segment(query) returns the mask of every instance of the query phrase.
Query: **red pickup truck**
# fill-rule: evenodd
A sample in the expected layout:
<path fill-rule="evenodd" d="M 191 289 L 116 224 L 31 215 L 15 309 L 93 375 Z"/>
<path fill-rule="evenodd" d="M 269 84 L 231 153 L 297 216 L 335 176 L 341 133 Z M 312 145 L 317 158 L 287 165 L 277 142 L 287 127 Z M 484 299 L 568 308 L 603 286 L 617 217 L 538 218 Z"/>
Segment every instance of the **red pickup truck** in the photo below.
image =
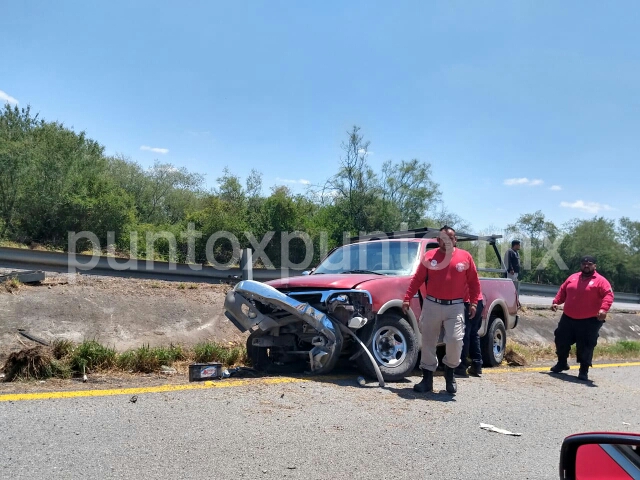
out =
<path fill-rule="evenodd" d="M 241 332 L 251 331 L 247 341 L 248 355 L 255 368 L 268 372 L 299 371 L 326 373 L 332 370 L 341 358 L 355 361 L 364 373 L 371 375 L 376 372 L 388 381 L 395 381 L 411 375 L 418 361 L 421 343 L 421 335 L 418 323 L 425 286 L 413 297 L 407 317 L 402 314 L 402 300 L 421 257 L 427 249 L 437 246 L 435 239 L 439 232 L 431 228 L 353 238 L 349 244 L 334 248 L 315 269 L 301 276 L 284 278 L 263 283 L 247 280 L 239 282 L 225 299 L 225 314 Z M 506 342 L 506 331 L 516 327 L 518 322 L 516 289 L 512 281 L 505 278 L 480 278 L 485 305 L 480 333 L 485 366 L 494 366 L 502 363 Z M 458 241 L 490 242 L 501 266 L 502 260 L 495 243 L 499 236 L 479 236 L 458 234 Z M 503 268 L 488 271 L 503 272 Z"/>

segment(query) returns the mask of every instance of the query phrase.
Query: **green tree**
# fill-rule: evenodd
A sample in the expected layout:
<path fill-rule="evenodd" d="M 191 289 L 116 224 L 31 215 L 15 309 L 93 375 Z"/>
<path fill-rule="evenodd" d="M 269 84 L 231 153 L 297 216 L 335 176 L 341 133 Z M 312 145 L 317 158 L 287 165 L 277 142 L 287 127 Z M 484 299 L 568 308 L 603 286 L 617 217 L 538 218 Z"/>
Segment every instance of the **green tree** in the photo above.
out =
<path fill-rule="evenodd" d="M 43 120 L 38 120 L 37 115 L 31 116 L 30 107 L 20 109 L 16 106 L 12 107 L 6 103 L 0 117 L 0 238 L 4 237 L 7 233 L 16 234 L 14 223 L 20 204 L 26 201 L 27 182 L 34 171 L 37 161 L 36 157 L 40 152 L 36 147 L 33 136 L 34 129 L 43 124 Z"/>
<path fill-rule="evenodd" d="M 561 255 L 569 269 L 565 276 L 579 270 L 580 264 L 580 258 L 584 255 L 592 255 L 596 257 L 598 272 L 602 273 L 611 283 L 614 289 L 623 289 L 629 287 L 627 266 L 628 256 L 625 255 L 625 248 L 618 240 L 615 221 L 600 217 L 596 217 L 590 220 L 575 220 L 570 225 L 561 247 Z"/>
<path fill-rule="evenodd" d="M 438 186 L 432 179 L 431 164 L 414 160 L 395 163 L 389 160 L 383 164 L 381 178 L 381 192 L 383 203 L 391 203 L 400 218 L 394 219 L 395 226 L 404 221 L 411 227 L 417 225 L 427 212 L 434 209 L 441 199 L 441 193 Z"/>

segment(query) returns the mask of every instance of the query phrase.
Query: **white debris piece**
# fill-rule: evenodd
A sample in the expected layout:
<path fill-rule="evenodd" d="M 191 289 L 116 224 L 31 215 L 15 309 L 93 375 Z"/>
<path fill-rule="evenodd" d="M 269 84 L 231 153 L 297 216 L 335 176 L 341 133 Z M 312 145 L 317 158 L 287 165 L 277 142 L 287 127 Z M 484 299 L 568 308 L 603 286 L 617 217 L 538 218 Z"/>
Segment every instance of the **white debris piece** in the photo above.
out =
<path fill-rule="evenodd" d="M 496 427 L 493 425 L 481 423 L 479 428 L 483 429 L 506 435 L 517 436 L 521 436 L 522 434 L 520 433 L 516 433 Z"/>
<path fill-rule="evenodd" d="M 622 422 L 622 424 L 627 426 L 632 425 L 630 423 L 626 422 Z"/>

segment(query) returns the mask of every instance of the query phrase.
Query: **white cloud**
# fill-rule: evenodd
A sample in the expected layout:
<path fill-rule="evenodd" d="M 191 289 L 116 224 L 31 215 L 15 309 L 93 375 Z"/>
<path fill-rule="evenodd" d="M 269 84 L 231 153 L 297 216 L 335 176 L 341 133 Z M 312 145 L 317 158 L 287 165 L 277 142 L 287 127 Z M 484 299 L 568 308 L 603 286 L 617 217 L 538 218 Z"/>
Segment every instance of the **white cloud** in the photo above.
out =
<path fill-rule="evenodd" d="M 515 178 L 505 179 L 503 183 L 508 186 L 524 185 L 531 186 L 538 186 L 544 184 L 543 180 L 539 179 L 529 179 L 525 177 L 520 178 Z"/>
<path fill-rule="evenodd" d="M 152 147 L 144 145 L 140 146 L 140 150 L 145 151 L 150 151 L 155 153 L 166 154 L 170 151 L 169 150 L 165 148 Z"/>
<path fill-rule="evenodd" d="M 295 180 L 291 179 L 285 179 L 277 177 L 275 181 L 286 183 L 293 184 L 297 184 L 308 185 L 312 183 L 308 180 L 304 179 Z"/>
<path fill-rule="evenodd" d="M 584 211 L 585 212 L 595 214 L 599 213 L 601 211 L 609 211 L 614 209 L 606 204 L 602 204 L 595 202 L 585 202 L 582 200 L 578 200 L 574 202 L 566 202 L 564 201 L 560 203 L 560 207 L 570 208 Z"/>
<path fill-rule="evenodd" d="M 550 190 L 555 191 L 561 191 L 562 189 L 563 188 L 559 185 L 552 185 L 550 188 Z"/>
<path fill-rule="evenodd" d="M 15 105 L 18 105 L 19 101 L 5 92 L 1 90 L 0 91 L 0 102 L 7 103 Z"/>

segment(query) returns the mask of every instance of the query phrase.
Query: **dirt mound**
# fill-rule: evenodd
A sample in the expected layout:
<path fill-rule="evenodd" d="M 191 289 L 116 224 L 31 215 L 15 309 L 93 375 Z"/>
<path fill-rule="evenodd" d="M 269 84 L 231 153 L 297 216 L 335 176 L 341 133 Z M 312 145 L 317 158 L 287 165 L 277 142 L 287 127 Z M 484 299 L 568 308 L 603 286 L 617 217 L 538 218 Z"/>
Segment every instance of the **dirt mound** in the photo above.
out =
<path fill-rule="evenodd" d="M 506 350 L 505 356 L 505 360 L 509 366 L 524 366 L 528 363 L 524 357 L 513 350 Z"/>
<path fill-rule="evenodd" d="M 38 379 L 49 378 L 54 374 L 55 366 L 50 350 L 42 346 L 38 346 L 25 349 L 10 354 L 4 366 L 4 370 L 5 376 L 4 381 L 10 382 L 17 378 L 28 379 Z"/>

